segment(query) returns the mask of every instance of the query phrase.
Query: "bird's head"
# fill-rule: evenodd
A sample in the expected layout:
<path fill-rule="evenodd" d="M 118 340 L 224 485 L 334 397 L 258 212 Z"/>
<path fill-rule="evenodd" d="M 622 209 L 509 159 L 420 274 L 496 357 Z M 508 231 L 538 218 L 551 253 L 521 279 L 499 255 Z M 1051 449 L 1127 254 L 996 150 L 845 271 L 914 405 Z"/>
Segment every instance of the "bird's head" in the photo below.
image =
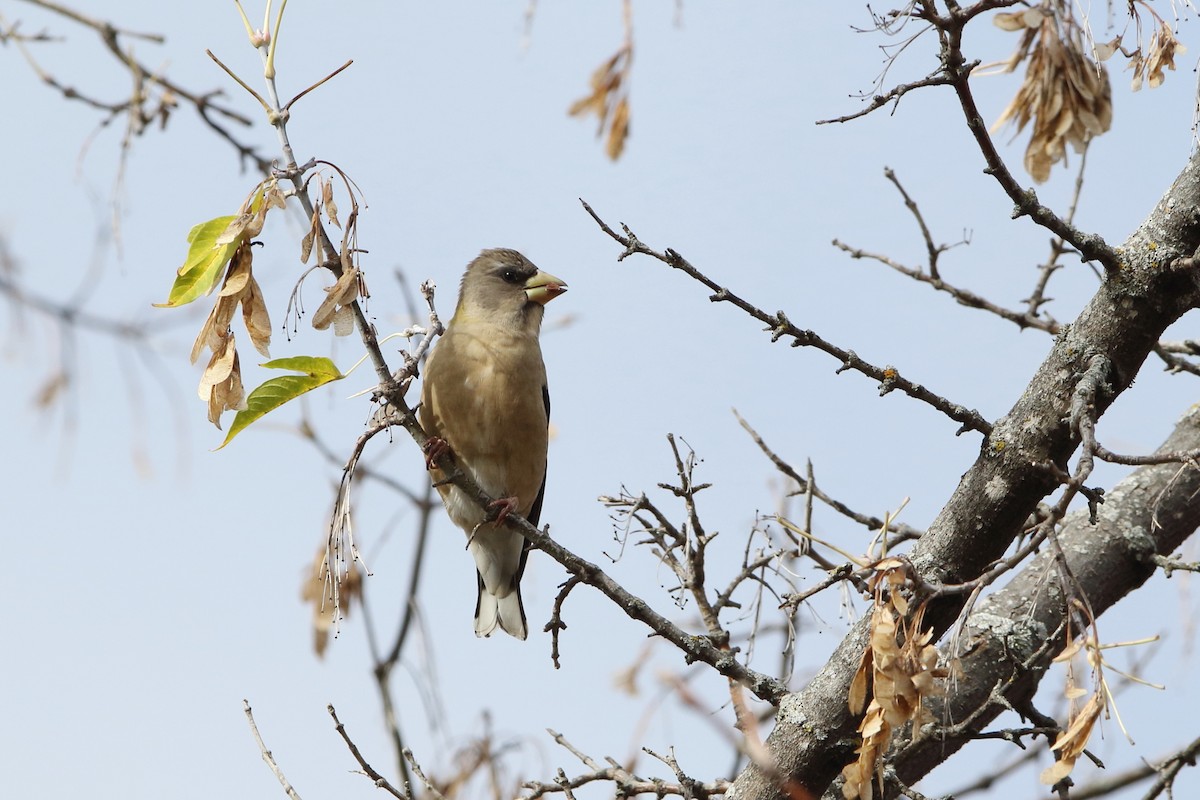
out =
<path fill-rule="evenodd" d="M 519 252 L 509 249 L 490 249 L 482 252 L 468 267 L 463 277 L 456 317 L 482 318 L 536 331 L 540 326 L 545 304 L 568 289 L 564 281 L 540 270 Z"/>

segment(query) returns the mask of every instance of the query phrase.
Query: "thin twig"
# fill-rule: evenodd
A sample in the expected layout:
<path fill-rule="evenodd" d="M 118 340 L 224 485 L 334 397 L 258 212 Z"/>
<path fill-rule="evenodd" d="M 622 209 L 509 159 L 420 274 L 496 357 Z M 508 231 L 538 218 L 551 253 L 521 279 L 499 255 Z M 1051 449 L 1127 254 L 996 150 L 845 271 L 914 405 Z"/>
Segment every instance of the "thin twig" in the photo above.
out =
<path fill-rule="evenodd" d="M 262 758 L 280 783 L 288 797 L 292 800 L 301 800 L 299 795 L 284 775 L 264 741 L 255 722 L 250 704 L 244 699 L 244 712 L 247 718 L 253 736 L 260 750 Z"/>
<path fill-rule="evenodd" d="M 781 473 L 790 478 L 799 486 L 799 492 L 818 499 L 840 514 L 874 532 L 880 531 L 885 526 L 885 521 L 872 515 L 862 514 L 851 509 L 843 503 L 828 495 L 817 486 L 811 476 L 807 479 L 801 477 L 795 469 L 772 449 L 755 429 L 734 409 L 733 412 L 739 423 L 756 444 Z M 920 538 L 922 532 L 910 526 L 889 521 L 887 525 L 888 534 L 896 534 L 890 541 L 897 542 Z M 805 529 L 811 531 L 811 523 Z"/>
<path fill-rule="evenodd" d="M 811 330 L 803 330 L 794 325 L 782 310 L 770 315 L 703 274 L 672 248 L 659 253 L 641 242 L 627 225 L 622 225 L 625 235 L 618 234 L 600 218 L 587 202 L 581 199 L 582 206 L 603 231 L 625 248 L 618 261 L 635 254 L 647 255 L 683 272 L 712 291 L 709 300 L 713 302 L 728 302 L 766 325 L 773 342 L 788 337 L 792 347 L 809 346 L 829 354 L 841 362 L 838 373 L 849 370 L 857 371 L 878 381 L 881 396 L 897 390 L 929 405 L 961 425 L 957 433 L 973 430 L 988 435 L 993 427 L 977 411 L 953 402 L 902 376 L 895 367 L 879 367 L 863 360 L 854 351 L 843 349 L 825 340 Z"/>
<path fill-rule="evenodd" d="M 1001 306 L 969 290 L 956 286 L 933 274 L 908 267 L 890 257 L 851 246 L 835 238 L 832 245 L 848 254 L 852 259 L 864 259 L 878 262 L 912 279 L 930 286 L 953 297 L 960 305 L 985 311 L 1016 325 L 1022 330 L 1030 328 L 1056 335 L 1061 330 L 1057 324 L 1025 311 L 1018 311 Z"/>
<path fill-rule="evenodd" d="M 326 709 L 334 721 L 336 730 L 346 744 L 352 755 L 361 768 L 364 774 L 373 781 L 376 786 L 386 791 L 399 800 L 409 800 L 409 795 L 393 786 L 388 780 L 370 765 L 350 737 L 343 724 L 339 719 L 333 705 L 329 704 Z"/>

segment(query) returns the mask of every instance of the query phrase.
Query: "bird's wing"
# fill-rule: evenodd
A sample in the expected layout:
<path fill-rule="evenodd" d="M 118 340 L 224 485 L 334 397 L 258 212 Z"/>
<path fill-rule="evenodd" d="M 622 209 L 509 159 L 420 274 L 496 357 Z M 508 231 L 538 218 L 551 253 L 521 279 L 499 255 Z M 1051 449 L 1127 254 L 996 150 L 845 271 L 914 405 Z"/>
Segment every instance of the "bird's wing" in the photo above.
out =
<path fill-rule="evenodd" d="M 544 473 L 538 493 L 527 518 L 535 527 L 539 522 L 546 484 L 546 474 Z M 542 391 L 543 403 L 546 415 L 546 424 L 549 425 L 550 411 L 550 399 L 547 385 L 542 385 Z"/>
<path fill-rule="evenodd" d="M 544 474 L 538 493 L 527 518 L 530 523 L 536 527 L 539 522 L 545 492 L 547 475 Z M 524 572 L 530 549 L 530 541 L 526 538 L 522 551 L 519 566 L 515 577 L 515 581 L 518 586 Z M 549 424 L 550 410 L 550 398 L 547 385 L 543 385 L 542 390 L 543 402 L 546 414 L 547 425 Z"/>

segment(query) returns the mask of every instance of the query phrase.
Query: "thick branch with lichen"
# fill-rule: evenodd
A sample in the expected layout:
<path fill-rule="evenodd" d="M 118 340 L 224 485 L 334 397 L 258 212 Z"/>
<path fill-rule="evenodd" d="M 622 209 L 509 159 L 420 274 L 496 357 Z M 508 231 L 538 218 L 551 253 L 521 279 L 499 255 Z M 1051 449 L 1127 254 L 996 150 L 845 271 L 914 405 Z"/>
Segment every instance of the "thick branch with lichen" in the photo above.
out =
<path fill-rule="evenodd" d="M 947 730 L 938 730 L 901 751 L 896 758 L 896 769 L 907 782 L 915 781 L 969 741 L 1006 708 L 1003 701 L 1018 704 L 1031 697 L 1054 656 L 1066 645 L 1064 622 L 1069 606 L 1057 581 L 1047 576 L 1057 569 L 1058 553 L 1049 549 L 1031 561 L 1012 581 L 982 603 L 966 620 L 960 640 L 962 674 L 967 678 L 934 709 L 936 718 L 968 721 Z M 1057 536 L 1069 568 L 1097 615 L 1145 582 L 1156 569 L 1157 558 L 1175 551 L 1200 525 L 1200 470 L 1193 465 L 1160 463 L 1140 468 L 1112 488 L 1093 525 L 1085 511 L 1070 516 Z M 1200 410 L 1193 408 L 1186 413 L 1159 451 L 1164 454 L 1200 447 Z M 959 653 L 947 651 L 947 658 Z"/>
<path fill-rule="evenodd" d="M 1071 422 L 1071 408 L 1079 385 L 1098 356 L 1108 363 L 1092 403 L 1097 419 L 1131 383 L 1165 329 L 1185 312 L 1200 305 L 1200 279 L 1189 259 L 1200 246 L 1200 153 L 1191 160 L 1142 225 L 1124 243 L 1119 267 L 1101 286 L 1077 319 L 1058 337 L 1049 354 L 1006 416 L 996 421 L 973 466 L 965 474 L 947 504 L 914 548 L 911 559 L 926 580 L 938 583 L 968 582 L 1001 558 L 1045 496 L 1056 488 L 1081 438 Z M 781 770 L 818 794 L 826 788 L 853 751 L 855 723 L 845 705 L 849 684 L 866 640 L 867 626 L 856 624 L 809 686 L 784 700 L 778 722 L 767 743 Z M 752 765 L 737 780 L 730 796 L 741 798 L 778 797 L 777 786 Z M 939 635 L 951 624 L 962 605 L 962 598 L 944 597 L 932 604 L 925 618 Z"/>
<path fill-rule="evenodd" d="M 1200 304 L 1200 284 L 1191 257 L 1200 245 L 1200 155 L 1193 158 L 1156 207 L 1120 250 L 1122 261 L 1072 325 L 1059 336 L 1044 362 L 1008 414 L 991 426 L 974 466 L 967 472 L 942 512 L 914 548 L 911 558 L 926 580 L 935 583 L 970 582 L 1000 558 L 1044 498 L 1061 483 L 1066 463 L 1080 442 L 1079 428 L 1072 424 L 1071 411 L 1082 381 L 1088 375 L 1090 408 L 1097 419 L 1129 385 L 1166 328 L 1188 310 Z M 855 723 L 844 702 L 867 636 L 867 624 L 861 623 L 851 631 L 807 689 L 787 697 L 768 743 L 781 771 L 815 792 L 823 791 L 853 750 Z M 650 255 L 684 272 L 724 299 L 732 294 L 693 268 L 684 270 L 675 251 L 655 252 L 629 235 L 622 237 L 603 226 L 626 247 L 621 257 L 636 253 Z M 777 797 L 777 784 L 752 765 L 735 782 L 734 797 Z M 949 626 L 963 604 L 961 597 L 944 597 L 933 603 L 926 617 L 939 634 Z M 763 316 L 743 302 L 734 304 L 758 320 Z M 1088 368 L 1102 362 L 1105 374 L 1098 379 Z"/>

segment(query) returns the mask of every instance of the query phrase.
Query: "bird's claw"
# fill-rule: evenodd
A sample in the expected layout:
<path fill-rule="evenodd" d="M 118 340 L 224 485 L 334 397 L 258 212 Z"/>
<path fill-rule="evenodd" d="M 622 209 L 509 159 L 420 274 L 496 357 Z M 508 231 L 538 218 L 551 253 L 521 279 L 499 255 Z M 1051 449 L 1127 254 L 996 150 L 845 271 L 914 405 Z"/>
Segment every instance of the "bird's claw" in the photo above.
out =
<path fill-rule="evenodd" d="M 495 524 L 498 526 L 503 525 L 509 514 L 517 512 L 519 505 L 518 497 L 511 496 L 495 500 L 489 504 L 489 509 L 497 509 L 496 513 Z"/>
<path fill-rule="evenodd" d="M 426 458 L 426 466 L 427 470 L 434 470 L 437 466 L 437 461 L 439 460 L 451 450 L 446 440 L 440 437 L 433 436 L 428 438 L 423 448 Z"/>

